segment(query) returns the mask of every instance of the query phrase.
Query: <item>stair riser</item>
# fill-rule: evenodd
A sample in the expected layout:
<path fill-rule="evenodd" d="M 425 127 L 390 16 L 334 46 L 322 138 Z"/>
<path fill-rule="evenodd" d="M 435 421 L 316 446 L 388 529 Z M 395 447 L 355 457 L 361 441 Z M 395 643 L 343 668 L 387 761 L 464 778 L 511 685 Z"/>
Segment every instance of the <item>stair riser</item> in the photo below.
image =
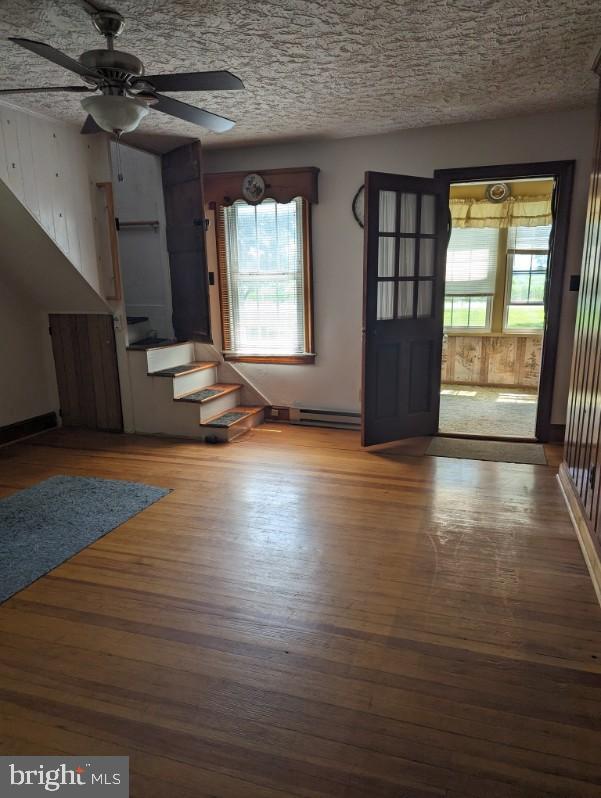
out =
<path fill-rule="evenodd" d="M 260 413 L 254 414 L 239 425 L 235 426 L 229 430 L 230 434 L 228 440 L 233 440 L 242 435 L 251 429 L 261 425 L 264 421 L 264 413 L 262 410 Z"/>
<path fill-rule="evenodd" d="M 201 388 L 207 387 L 215 383 L 217 379 L 217 372 L 216 368 L 209 368 L 178 376 L 173 379 L 173 397 L 178 398 L 185 394 Z"/>
<path fill-rule="evenodd" d="M 264 420 L 264 412 L 262 411 L 259 413 L 254 414 L 238 424 L 223 431 L 226 432 L 225 440 L 231 441 L 243 435 L 249 430 L 262 424 Z"/>
<path fill-rule="evenodd" d="M 236 390 L 229 393 L 224 396 L 205 402 L 200 405 L 200 421 L 204 422 L 217 415 L 237 406 L 240 402 L 240 391 Z"/>
<path fill-rule="evenodd" d="M 194 359 L 194 347 L 192 343 L 184 343 L 180 345 L 154 349 L 146 351 L 148 368 L 146 369 L 149 373 L 192 362 Z"/>

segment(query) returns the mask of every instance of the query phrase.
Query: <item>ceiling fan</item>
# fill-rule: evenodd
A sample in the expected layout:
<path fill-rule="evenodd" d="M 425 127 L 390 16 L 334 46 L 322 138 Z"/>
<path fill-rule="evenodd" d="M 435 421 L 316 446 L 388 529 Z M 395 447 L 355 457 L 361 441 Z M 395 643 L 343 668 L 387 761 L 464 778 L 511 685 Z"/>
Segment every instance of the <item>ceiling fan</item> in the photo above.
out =
<path fill-rule="evenodd" d="M 177 100 L 158 92 L 236 90 L 243 89 L 244 85 L 240 79 L 228 71 L 193 72 L 168 75 L 145 75 L 143 63 L 134 55 L 114 49 L 114 41 L 124 29 L 124 19 L 118 11 L 94 5 L 86 0 L 78 1 L 90 13 L 94 26 L 106 39 L 106 49 L 87 50 L 76 60 L 47 44 L 23 38 L 10 37 L 10 41 L 80 76 L 89 85 L 10 89 L 0 90 L 0 95 L 43 92 L 93 92 L 92 96 L 84 98 L 81 103 L 88 116 L 81 130 L 82 134 L 95 133 L 105 130 L 117 136 L 135 130 L 150 109 L 170 115 L 215 132 L 223 132 L 232 128 L 235 122 L 222 116 Z"/>

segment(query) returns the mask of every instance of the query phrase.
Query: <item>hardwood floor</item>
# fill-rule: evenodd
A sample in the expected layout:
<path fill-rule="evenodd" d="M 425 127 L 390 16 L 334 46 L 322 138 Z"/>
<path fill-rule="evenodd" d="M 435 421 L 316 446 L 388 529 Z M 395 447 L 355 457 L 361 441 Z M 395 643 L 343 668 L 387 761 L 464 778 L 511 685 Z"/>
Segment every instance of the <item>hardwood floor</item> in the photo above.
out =
<path fill-rule="evenodd" d="M 56 474 L 125 478 L 172 488 L 173 492 L 5 603 L 0 609 L 1 754 L 129 754 L 132 797 L 141 798 L 340 796 L 347 798 L 483 798 L 600 797 L 601 785 L 601 613 L 551 468 L 413 456 L 361 451 L 356 433 L 263 425 L 237 443 L 222 446 L 90 432 L 58 431 L 0 450 L 0 496 Z"/>

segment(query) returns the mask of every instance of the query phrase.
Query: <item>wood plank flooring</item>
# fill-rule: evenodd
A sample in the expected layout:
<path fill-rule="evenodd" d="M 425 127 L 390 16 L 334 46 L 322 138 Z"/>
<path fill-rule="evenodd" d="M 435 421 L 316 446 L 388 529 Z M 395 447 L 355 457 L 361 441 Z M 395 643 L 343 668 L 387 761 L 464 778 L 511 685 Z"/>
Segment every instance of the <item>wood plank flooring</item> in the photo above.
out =
<path fill-rule="evenodd" d="M 129 754 L 134 798 L 280 798 L 284 796 L 364 798 L 599 798 L 601 794 L 601 613 L 555 480 L 555 468 L 411 456 L 421 447 L 409 444 L 404 455 L 360 451 L 358 435 L 344 431 L 303 429 L 274 424 L 261 426 L 237 443 L 222 446 L 91 432 L 58 431 L 0 450 L 0 496 L 56 474 L 124 478 L 172 488 L 172 493 L 0 606 L 0 709 L 2 754 Z"/>

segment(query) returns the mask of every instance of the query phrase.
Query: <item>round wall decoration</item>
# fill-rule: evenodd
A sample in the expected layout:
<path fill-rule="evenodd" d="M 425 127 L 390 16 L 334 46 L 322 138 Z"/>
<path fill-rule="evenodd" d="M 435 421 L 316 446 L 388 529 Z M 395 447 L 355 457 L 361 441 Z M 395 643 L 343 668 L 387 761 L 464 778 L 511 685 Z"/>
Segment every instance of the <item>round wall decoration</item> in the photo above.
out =
<path fill-rule="evenodd" d="M 487 185 L 485 192 L 487 199 L 492 202 L 499 203 L 508 199 L 511 195 L 510 188 L 507 183 L 499 182 Z"/>
<path fill-rule="evenodd" d="M 258 203 L 263 199 L 266 187 L 264 179 L 258 173 L 250 173 L 243 178 L 242 185 L 242 194 L 245 200 L 250 203 Z"/>
<path fill-rule="evenodd" d="M 354 196 L 352 203 L 352 211 L 355 219 L 361 228 L 364 228 L 364 185 L 361 185 Z"/>

